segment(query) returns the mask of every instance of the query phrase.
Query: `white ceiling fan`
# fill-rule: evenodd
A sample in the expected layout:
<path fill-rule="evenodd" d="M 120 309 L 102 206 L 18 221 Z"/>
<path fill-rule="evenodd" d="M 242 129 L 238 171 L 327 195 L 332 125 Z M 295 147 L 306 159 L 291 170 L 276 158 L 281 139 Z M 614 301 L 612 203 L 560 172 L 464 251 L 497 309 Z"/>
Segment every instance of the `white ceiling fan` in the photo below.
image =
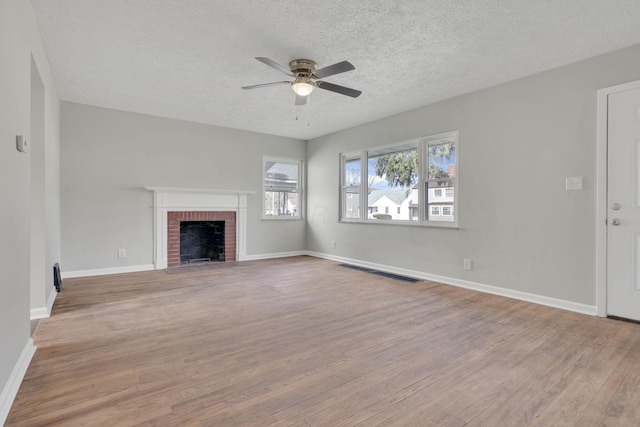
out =
<path fill-rule="evenodd" d="M 355 98 L 359 96 L 362 92 L 354 89 L 327 82 L 320 79 L 356 69 L 350 62 L 344 61 L 319 69 L 314 61 L 307 59 L 296 59 L 289 62 L 289 69 L 266 57 L 256 57 L 256 59 L 273 68 L 295 79 L 292 81 L 280 81 L 241 87 L 246 90 L 285 84 L 290 85 L 296 94 L 295 105 L 305 105 L 307 101 L 308 96 L 316 87 L 322 89 L 330 91 Z"/>

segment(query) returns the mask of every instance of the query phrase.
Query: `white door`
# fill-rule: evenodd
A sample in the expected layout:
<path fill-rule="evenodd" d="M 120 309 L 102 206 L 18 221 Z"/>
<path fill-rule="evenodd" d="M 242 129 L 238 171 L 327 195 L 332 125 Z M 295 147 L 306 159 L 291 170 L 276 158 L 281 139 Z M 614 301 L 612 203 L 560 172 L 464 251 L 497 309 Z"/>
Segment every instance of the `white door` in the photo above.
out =
<path fill-rule="evenodd" d="M 608 141 L 607 238 L 607 314 L 629 319 L 640 320 L 640 88 L 608 95 Z"/>

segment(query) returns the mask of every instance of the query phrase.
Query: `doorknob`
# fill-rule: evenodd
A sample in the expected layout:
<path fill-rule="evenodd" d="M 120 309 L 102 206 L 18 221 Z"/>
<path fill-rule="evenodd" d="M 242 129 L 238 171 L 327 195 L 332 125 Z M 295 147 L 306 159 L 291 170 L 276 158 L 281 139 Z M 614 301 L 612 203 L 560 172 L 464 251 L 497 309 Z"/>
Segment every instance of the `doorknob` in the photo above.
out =
<path fill-rule="evenodd" d="M 610 220 L 610 225 L 615 226 L 619 226 L 621 222 L 620 219 L 616 218 Z"/>

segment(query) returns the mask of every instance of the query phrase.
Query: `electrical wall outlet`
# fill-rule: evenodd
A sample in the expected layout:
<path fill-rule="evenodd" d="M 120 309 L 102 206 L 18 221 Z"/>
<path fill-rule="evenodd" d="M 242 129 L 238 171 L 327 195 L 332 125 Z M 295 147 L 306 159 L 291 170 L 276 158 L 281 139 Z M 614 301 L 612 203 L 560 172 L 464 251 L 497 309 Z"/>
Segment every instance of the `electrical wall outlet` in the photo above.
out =
<path fill-rule="evenodd" d="M 472 270 L 473 266 L 473 264 L 472 259 L 464 259 L 463 262 L 463 269 L 466 270 Z"/>
<path fill-rule="evenodd" d="M 331 244 L 331 248 L 334 249 L 336 248 L 336 241 L 333 241 L 332 239 Z"/>
<path fill-rule="evenodd" d="M 125 248 L 122 248 L 118 249 L 118 258 L 126 258 L 126 250 Z"/>

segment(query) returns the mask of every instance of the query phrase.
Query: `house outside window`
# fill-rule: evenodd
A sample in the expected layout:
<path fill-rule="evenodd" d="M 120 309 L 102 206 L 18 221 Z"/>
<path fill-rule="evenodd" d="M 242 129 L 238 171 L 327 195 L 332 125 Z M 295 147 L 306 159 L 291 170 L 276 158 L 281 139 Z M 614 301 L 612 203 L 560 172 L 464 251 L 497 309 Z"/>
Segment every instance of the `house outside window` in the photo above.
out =
<path fill-rule="evenodd" d="M 265 158 L 263 164 L 263 219 L 300 219 L 301 215 L 300 178 L 301 162 L 296 160 L 286 160 Z"/>

